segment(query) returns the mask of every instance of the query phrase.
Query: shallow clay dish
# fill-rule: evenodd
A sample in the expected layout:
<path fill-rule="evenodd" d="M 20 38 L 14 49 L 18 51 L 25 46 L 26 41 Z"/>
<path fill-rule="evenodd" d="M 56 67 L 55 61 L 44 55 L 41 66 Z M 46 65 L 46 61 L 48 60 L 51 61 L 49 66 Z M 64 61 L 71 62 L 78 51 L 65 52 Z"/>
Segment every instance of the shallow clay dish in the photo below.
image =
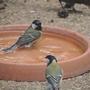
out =
<path fill-rule="evenodd" d="M 49 27 L 45 26 L 47 27 L 43 27 L 43 34 L 39 41 L 36 43 L 30 48 L 23 48 L 17 49 L 12 53 L 7 54 L 5 53 L 0 52 L 0 79 L 9 80 L 26 81 L 24 80 L 31 81 L 44 81 L 45 79 L 45 71 L 46 65 L 43 61 L 44 57 L 48 54 L 52 54 L 56 56 L 58 58 L 58 62 L 61 66 L 63 68 L 64 74 L 64 78 L 67 78 L 76 76 L 81 74 L 89 70 L 90 70 L 90 44 L 89 40 L 84 37 L 78 33 L 69 31 L 66 29 L 54 27 Z M 10 26 L 0 26 L 0 46 L 1 48 L 10 46 L 11 45 L 16 41 L 21 34 L 25 31 L 28 26 L 29 25 L 12 25 Z M 60 59 L 61 57 L 62 59 L 62 60 Z"/>

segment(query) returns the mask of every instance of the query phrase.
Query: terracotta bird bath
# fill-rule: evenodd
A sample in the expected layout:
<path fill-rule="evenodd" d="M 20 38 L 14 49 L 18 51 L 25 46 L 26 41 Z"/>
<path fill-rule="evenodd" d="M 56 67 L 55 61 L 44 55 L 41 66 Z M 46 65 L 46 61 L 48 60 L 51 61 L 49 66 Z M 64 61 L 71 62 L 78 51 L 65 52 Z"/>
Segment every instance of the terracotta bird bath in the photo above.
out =
<path fill-rule="evenodd" d="M 30 48 L 21 48 L 17 49 L 12 53 L 8 53 L 8 54 L 1 51 L 0 52 L 0 79 L 7 80 L 27 81 L 44 81 L 45 79 L 45 73 L 46 63 L 44 63 L 44 57 L 49 54 L 55 55 L 58 59 L 58 62 L 61 66 L 64 72 L 64 78 L 67 78 L 76 76 L 86 72 L 89 70 L 90 70 L 90 41 L 81 35 L 75 32 L 69 31 L 69 30 L 58 27 L 51 27 L 45 26 L 47 27 L 43 27 L 43 34 L 39 41 L 36 43 Z M 4 48 L 9 46 L 13 44 L 21 34 L 25 31 L 28 26 L 29 25 L 13 25 L 9 26 L 0 26 L 0 48 Z"/>

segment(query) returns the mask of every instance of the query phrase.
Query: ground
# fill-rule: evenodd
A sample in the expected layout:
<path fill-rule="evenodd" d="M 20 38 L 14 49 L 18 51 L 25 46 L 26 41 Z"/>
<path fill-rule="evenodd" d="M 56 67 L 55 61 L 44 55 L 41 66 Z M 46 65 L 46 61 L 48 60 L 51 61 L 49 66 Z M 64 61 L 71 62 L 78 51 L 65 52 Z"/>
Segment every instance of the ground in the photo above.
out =
<path fill-rule="evenodd" d="M 50 2 L 47 2 L 47 0 L 27 0 L 27 1 L 28 2 L 24 3 L 25 0 L 6 0 L 7 2 L 7 6 L 5 10 L 1 10 L 0 13 L 0 25 L 20 24 L 29 24 L 35 19 L 40 19 L 42 21 L 43 25 L 56 26 L 60 27 L 69 28 L 70 30 L 78 32 L 82 34 L 88 38 L 90 38 L 90 8 L 86 7 L 88 6 L 80 5 L 76 5 L 75 8 L 84 12 L 81 14 L 70 14 L 68 18 L 64 19 L 58 17 L 57 14 L 58 9 L 59 11 L 60 6 L 58 0 L 48 0 Z M 46 82 L 22 82 L 10 81 L 0 80 L 0 90 L 46 90 L 46 86 L 47 86 Z M 63 79 L 62 85 L 62 89 L 60 90 L 90 90 L 90 72 L 89 72 L 82 75 L 72 78 L 64 80 Z M 53 19 L 53 23 L 52 21 Z"/>

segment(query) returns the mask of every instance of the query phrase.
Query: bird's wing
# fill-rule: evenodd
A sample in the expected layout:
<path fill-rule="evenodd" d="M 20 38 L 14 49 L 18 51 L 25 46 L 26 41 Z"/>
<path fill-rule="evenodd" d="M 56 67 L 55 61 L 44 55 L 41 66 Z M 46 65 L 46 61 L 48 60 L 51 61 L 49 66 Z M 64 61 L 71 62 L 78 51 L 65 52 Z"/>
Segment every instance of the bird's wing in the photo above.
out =
<path fill-rule="evenodd" d="M 60 69 L 58 64 L 52 64 L 48 66 L 46 70 L 46 78 L 49 83 L 54 87 L 58 87 L 59 84 L 61 79 L 62 79 L 62 73 Z"/>
<path fill-rule="evenodd" d="M 40 37 L 40 33 L 38 32 L 35 32 L 31 33 L 23 34 L 21 37 L 20 36 L 16 43 L 17 45 L 21 46 L 31 43 L 36 40 Z M 35 36 L 35 34 L 36 34 L 36 35 Z"/>
<path fill-rule="evenodd" d="M 51 83 L 52 88 L 59 88 L 60 81 L 62 77 L 60 76 L 55 77 L 51 75 L 47 77 L 47 80 L 50 85 Z"/>
<path fill-rule="evenodd" d="M 57 83 L 59 83 L 61 78 L 62 78 L 62 75 L 52 75 L 48 73 L 48 76 L 45 78 L 50 79 L 54 82 Z"/>

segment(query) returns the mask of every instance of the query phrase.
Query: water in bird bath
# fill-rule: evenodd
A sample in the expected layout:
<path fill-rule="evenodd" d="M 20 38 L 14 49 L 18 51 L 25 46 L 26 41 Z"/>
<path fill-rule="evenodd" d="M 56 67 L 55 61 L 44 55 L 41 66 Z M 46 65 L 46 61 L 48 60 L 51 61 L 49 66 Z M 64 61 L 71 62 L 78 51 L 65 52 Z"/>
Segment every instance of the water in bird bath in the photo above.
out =
<path fill-rule="evenodd" d="M 44 33 L 42 36 L 42 38 L 30 48 L 21 48 L 17 49 L 12 53 L 8 53 L 8 54 L 0 52 L 0 61 L 6 62 L 9 63 L 15 63 L 24 64 L 22 63 L 26 64 L 24 63 L 29 64 L 29 63 L 32 64 L 37 63 L 37 64 L 41 63 L 45 63 L 43 62 L 43 58 L 48 54 L 52 54 L 59 58 L 62 58 L 62 60 L 68 60 L 81 55 L 84 52 L 80 46 L 66 38 L 67 37 L 62 36 L 52 33 Z M 4 48 L 9 46 L 13 44 L 14 42 L 15 44 L 15 42 L 20 35 L 22 33 L 19 31 L 12 32 L 12 31 L 10 32 L 0 32 L 0 47 L 4 47 Z"/>

